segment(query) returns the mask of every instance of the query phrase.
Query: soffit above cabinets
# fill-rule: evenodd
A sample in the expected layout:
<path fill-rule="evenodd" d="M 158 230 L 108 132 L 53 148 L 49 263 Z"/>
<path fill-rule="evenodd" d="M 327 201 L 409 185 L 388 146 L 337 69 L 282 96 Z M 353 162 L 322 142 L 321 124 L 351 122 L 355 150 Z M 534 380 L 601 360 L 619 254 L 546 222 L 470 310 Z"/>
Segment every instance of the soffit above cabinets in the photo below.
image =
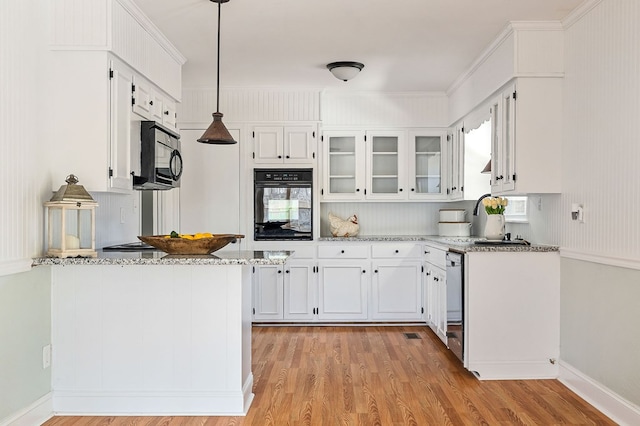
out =
<path fill-rule="evenodd" d="M 231 0 L 222 6 L 221 43 L 221 79 L 227 87 L 315 87 L 325 89 L 351 90 L 445 92 L 511 21 L 561 21 L 582 4 L 584 0 L 546 0 L 526 1 L 500 0 L 459 0 L 452 2 L 437 0 L 404 0 L 400 3 L 378 0 L 328 0 L 317 2 Z M 206 0 L 179 2 L 172 0 L 129 0 L 134 2 L 186 57 L 183 82 L 185 87 L 210 87 L 214 84 L 216 49 L 216 4 Z M 344 60 L 361 62 L 366 66 L 355 78 L 347 82 L 337 80 L 326 68 L 327 63 Z"/>

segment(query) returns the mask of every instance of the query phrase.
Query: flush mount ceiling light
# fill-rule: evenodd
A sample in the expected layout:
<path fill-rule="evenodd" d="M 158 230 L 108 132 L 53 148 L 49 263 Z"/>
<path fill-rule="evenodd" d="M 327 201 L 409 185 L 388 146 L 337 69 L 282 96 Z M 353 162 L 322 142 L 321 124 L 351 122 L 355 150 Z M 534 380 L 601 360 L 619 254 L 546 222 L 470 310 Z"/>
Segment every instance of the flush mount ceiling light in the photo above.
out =
<path fill-rule="evenodd" d="M 198 141 L 199 142 L 209 144 L 233 144 L 237 143 L 230 134 L 222 121 L 223 114 L 219 112 L 220 72 L 220 30 L 221 4 L 230 1 L 228 0 L 210 0 L 211 2 L 218 3 L 218 21 L 217 44 L 217 99 L 216 112 L 212 114 L 213 118 L 213 122 Z"/>
<path fill-rule="evenodd" d="M 338 62 L 334 62 L 327 64 L 327 67 L 332 74 L 337 78 L 344 81 L 347 81 L 355 77 L 364 67 L 363 63 L 348 61 L 342 61 Z"/>

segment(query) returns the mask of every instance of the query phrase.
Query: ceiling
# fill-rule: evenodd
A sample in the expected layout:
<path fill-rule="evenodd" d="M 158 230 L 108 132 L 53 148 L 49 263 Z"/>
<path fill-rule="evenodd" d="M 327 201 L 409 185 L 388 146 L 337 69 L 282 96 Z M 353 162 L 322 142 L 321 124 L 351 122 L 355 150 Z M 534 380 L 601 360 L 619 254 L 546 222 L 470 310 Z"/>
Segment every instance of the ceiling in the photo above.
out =
<path fill-rule="evenodd" d="M 535 21 L 562 20 L 584 0 L 261 0 L 232 0 L 222 4 L 221 44 L 221 87 L 270 87 L 336 89 L 367 91 L 445 91 L 473 62 L 504 28 L 509 21 Z M 188 60 L 183 70 L 183 87 L 215 87 L 216 61 L 217 4 L 209 0 L 133 0 Z M 347 82 L 338 81 L 326 68 L 326 64 L 335 61 L 356 61 L 364 63 L 365 67 L 357 77 Z"/>

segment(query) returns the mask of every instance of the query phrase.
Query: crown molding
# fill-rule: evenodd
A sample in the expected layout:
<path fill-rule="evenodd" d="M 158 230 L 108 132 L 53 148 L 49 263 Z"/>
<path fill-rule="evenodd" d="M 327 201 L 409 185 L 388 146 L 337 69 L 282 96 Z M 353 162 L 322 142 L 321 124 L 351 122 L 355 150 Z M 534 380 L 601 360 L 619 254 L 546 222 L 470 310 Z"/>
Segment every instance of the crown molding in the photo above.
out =
<path fill-rule="evenodd" d="M 562 20 L 563 28 L 567 29 L 580 20 L 593 9 L 600 4 L 603 0 L 587 0 L 574 10 L 566 17 Z"/>
<path fill-rule="evenodd" d="M 132 0 L 115 0 L 127 10 L 136 21 L 150 34 L 153 39 L 157 41 L 164 50 L 177 62 L 181 65 L 185 64 L 187 60 L 185 56 L 180 53 L 177 49 L 144 13 Z"/>

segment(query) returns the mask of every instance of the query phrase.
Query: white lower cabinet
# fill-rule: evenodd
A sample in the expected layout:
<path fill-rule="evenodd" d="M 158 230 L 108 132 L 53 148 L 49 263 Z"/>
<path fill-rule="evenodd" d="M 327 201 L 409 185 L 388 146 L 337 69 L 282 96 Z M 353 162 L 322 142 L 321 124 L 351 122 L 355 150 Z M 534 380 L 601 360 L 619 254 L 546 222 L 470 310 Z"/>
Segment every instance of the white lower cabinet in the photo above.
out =
<path fill-rule="evenodd" d="M 317 296 L 317 288 L 314 271 L 315 267 L 313 260 L 292 260 L 283 265 L 265 265 L 255 266 L 253 270 L 253 322 L 290 321 L 309 321 L 314 319 Z"/>
<path fill-rule="evenodd" d="M 367 289 L 369 280 L 367 275 L 371 273 L 367 269 L 370 262 L 353 260 L 345 261 L 337 260 L 333 261 L 322 261 L 319 265 L 319 281 L 318 320 L 368 320 L 368 294 Z"/>
<path fill-rule="evenodd" d="M 420 320 L 422 316 L 422 288 L 421 273 L 422 265 L 420 261 L 396 261 L 392 260 L 386 261 L 381 260 L 373 262 L 372 267 L 373 272 L 371 281 L 372 293 L 372 307 L 371 318 L 375 320 Z"/>
<path fill-rule="evenodd" d="M 307 260 L 296 260 L 288 262 L 285 266 L 284 277 L 284 320 L 313 320 L 315 316 L 317 286 L 315 278 L 315 262 Z"/>
<path fill-rule="evenodd" d="M 446 345 L 447 343 L 447 305 L 446 266 L 446 250 L 441 249 L 429 246 L 425 246 L 425 251 L 427 263 L 425 269 L 425 304 L 426 310 L 424 319 L 433 331 Z"/>
<path fill-rule="evenodd" d="M 284 267 L 281 265 L 263 265 L 254 267 L 253 274 L 253 319 L 260 321 L 281 320 L 284 318 L 283 295 L 283 288 L 284 284 L 283 271 Z"/>

